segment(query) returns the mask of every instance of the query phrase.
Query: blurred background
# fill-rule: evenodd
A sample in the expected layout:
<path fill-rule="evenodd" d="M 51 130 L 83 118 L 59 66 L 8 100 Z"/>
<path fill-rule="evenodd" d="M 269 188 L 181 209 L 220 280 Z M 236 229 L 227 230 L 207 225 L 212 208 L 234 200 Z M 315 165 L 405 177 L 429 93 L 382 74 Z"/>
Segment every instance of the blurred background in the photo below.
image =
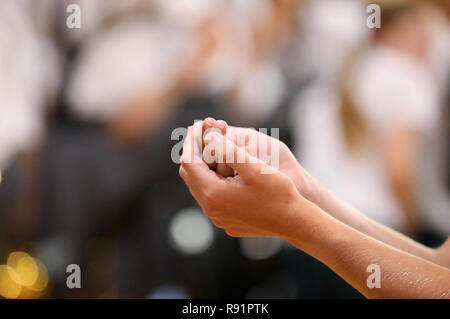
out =
<path fill-rule="evenodd" d="M 299 162 L 334 193 L 370 217 L 431 246 L 439 246 L 450 232 L 450 54 L 449 1 L 369 1 L 381 5 L 381 29 L 371 29 L 366 26 L 368 1 L 359 0 L 43 0 L 0 0 L 0 168 L 4 174 L 0 190 L 0 296 L 6 298 L 359 298 L 363 297 L 324 265 L 276 238 L 230 238 L 206 219 L 178 175 L 178 165 L 171 161 L 171 148 L 180 141 L 170 139 L 173 130 L 209 116 L 228 121 L 230 125 L 280 129 L 280 139 L 292 148 Z M 66 7 L 73 2 L 81 7 L 81 29 L 68 29 Z M 68 264 L 81 266 L 81 289 L 69 289 L 66 284 Z"/>

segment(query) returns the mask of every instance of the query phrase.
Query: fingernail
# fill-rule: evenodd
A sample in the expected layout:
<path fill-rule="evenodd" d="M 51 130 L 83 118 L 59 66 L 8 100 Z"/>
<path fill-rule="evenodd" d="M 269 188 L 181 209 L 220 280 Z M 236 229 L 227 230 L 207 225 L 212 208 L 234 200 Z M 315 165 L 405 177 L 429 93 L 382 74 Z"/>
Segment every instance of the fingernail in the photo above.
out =
<path fill-rule="evenodd" d="M 218 119 L 217 124 L 220 128 L 227 128 L 228 126 L 228 124 L 224 121 L 223 120 L 219 120 Z"/>
<path fill-rule="evenodd" d="M 208 125 L 212 125 L 211 126 L 215 124 L 215 122 L 216 122 L 214 118 L 210 117 L 209 117 L 205 119 L 205 121 Z"/>

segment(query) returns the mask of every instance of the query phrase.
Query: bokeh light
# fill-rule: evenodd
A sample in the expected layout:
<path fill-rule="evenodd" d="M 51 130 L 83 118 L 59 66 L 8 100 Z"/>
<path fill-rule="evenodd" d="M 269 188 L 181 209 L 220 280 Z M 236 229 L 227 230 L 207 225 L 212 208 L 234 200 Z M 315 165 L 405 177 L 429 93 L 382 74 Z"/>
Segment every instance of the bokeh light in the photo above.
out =
<path fill-rule="evenodd" d="M 273 237 L 244 237 L 240 239 L 240 249 L 242 254 L 246 257 L 253 260 L 262 260 L 267 259 L 273 256 L 280 251 L 283 245 L 283 241 L 279 238 Z"/>
<path fill-rule="evenodd" d="M 28 287 L 32 286 L 37 280 L 39 276 L 39 269 L 34 259 L 30 256 L 25 253 L 12 253 L 8 259 L 8 265 L 11 267 L 8 269 L 13 269 L 17 272 L 19 281 L 18 284 Z"/>
<path fill-rule="evenodd" d="M 169 233 L 170 241 L 177 250 L 187 254 L 198 254 L 207 250 L 211 245 L 213 241 L 213 229 L 211 223 L 202 213 L 198 208 L 187 208 L 178 212 L 174 217 L 171 223 Z"/>
<path fill-rule="evenodd" d="M 149 299 L 189 299 L 190 297 L 189 293 L 187 292 L 185 288 L 177 284 L 171 283 L 165 283 L 152 289 L 146 298 Z"/>
<path fill-rule="evenodd" d="M 13 299 L 20 298 L 37 298 L 41 297 L 48 285 L 48 272 L 44 264 L 38 259 L 31 256 L 27 252 L 18 251 L 16 252 L 12 252 L 8 257 L 6 265 L 0 265 L 0 295 L 5 298 Z"/>
<path fill-rule="evenodd" d="M 7 265 L 0 265 L 0 294 L 2 297 L 11 299 L 18 298 L 21 292 L 22 288 L 19 283 L 21 279 L 20 278 L 18 273 L 11 267 Z"/>

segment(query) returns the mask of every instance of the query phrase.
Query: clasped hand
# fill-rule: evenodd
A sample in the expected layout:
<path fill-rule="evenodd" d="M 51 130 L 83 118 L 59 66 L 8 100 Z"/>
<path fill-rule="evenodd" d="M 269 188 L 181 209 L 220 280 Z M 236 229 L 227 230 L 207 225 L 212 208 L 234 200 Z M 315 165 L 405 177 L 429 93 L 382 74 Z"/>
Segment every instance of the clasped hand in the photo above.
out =
<path fill-rule="evenodd" d="M 193 196 L 199 204 L 204 212 L 216 226 L 224 229 L 228 235 L 235 237 L 254 236 L 276 236 L 283 237 L 289 230 L 290 221 L 293 213 L 292 208 L 293 204 L 307 197 L 311 191 L 307 173 L 301 167 L 285 144 L 266 135 L 251 129 L 230 127 L 223 121 L 219 121 L 209 118 L 204 121 L 200 121 L 188 128 L 188 134 L 184 143 L 179 172 Z M 268 149 L 268 157 L 263 160 L 257 156 L 263 142 Z M 276 167 L 271 166 L 271 156 L 274 152 L 279 156 Z M 225 176 L 220 175 L 224 172 Z"/>

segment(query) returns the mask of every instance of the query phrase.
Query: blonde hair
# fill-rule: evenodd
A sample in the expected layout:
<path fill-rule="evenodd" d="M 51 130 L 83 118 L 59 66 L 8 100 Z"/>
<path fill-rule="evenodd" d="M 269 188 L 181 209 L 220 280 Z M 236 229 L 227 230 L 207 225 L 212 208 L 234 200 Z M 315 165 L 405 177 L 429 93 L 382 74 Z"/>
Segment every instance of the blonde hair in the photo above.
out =
<path fill-rule="evenodd" d="M 347 149 L 349 153 L 356 156 L 365 150 L 365 147 L 368 145 L 371 132 L 367 120 L 362 112 L 358 107 L 352 95 L 352 89 L 350 86 L 350 77 L 355 61 L 357 61 L 364 49 L 360 47 L 350 56 L 341 73 L 338 89 L 338 95 L 340 99 L 339 117 L 341 124 L 342 132 Z M 382 9 L 382 24 L 386 26 L 390 24 L 402 13 L 409 9 L 415 4 L 419 3 L 419 1 L 409 0 L 411 1 L 404 0 L 398 1 L 388 0 L 386 1 L 369 1 L 380 5 Z M 378 32 L 382 32 L 383 27 L 380 29 L 375 29 L 374 34 L 375 39 L 378 35 Z"/>
<path fill-rule="evenodd" d="M 342 128 L 342 132 L 347 149 L 348 152 L 353 155 L 357 155 L 363 151 L 368 142 L 369 131 L 366 118 L 354 103 L 354 99 L 349 88 L 349 84 L 348 77 L 345 77 L 338 89 L 340 100 L 339 116 Z"/>

